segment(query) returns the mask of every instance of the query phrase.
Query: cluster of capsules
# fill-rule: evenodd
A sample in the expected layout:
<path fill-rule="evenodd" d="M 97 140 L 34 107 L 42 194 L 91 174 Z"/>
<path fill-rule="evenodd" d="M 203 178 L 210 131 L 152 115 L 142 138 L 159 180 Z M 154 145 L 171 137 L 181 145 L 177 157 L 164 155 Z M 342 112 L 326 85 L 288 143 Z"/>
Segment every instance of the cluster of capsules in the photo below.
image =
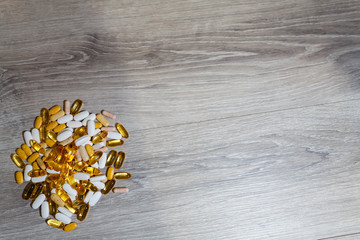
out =
<path fill-rule="evenodd" d="M 123 165 L 125 158 L 125 152 L 112 150 L 107 155 L 108 147 L 115 147 L 124 144 L 123 138 L 128 138 L 129 134 L 121 123 L 110 126 L 109 119 L 114 120 L 117 116 L 105 110 L 98 114 L 81 111 L 83 104 L 83 100 L 77 99 L 71 106 L 69 101 L 64 101 L 64 110 L 58 104 L 49 109 L 43 108 L 35 120 L 33 129 L 24 132 L 24 144 L 11 155 L 11 160 L 23 171 L 16 171 L 15 179 L 18 184 L 22 184 L 26 181 L 30 181 L 25 187 L 21 198 L 27 200 L 32 199 L 31 207 L 35 209 L 40 208 L 40 214 L 50 226 L 68 231 L 75 229 L 77 224 L 72 218 L 82 221 L 86 218 L 91 207 L 97 203 L 103 194 L 108 194 L 111 190 L 115 193 L 129 192 L 126 187 L 114 187 L 117 179 L 129 179 L 132 175 L 127 172 L 115 172 L 115 169 L 120 169 Z M 102 173 L 100 169 L 106 168 L 106 174 Z"/>

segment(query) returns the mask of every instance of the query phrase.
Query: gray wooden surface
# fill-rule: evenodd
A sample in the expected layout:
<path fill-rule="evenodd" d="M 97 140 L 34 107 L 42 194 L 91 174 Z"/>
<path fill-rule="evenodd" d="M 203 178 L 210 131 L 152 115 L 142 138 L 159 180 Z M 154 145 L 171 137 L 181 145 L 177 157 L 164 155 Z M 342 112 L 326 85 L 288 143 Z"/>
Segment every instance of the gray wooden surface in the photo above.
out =
<path fill-rule="evenodd" d="M 23 1 L 5 0 L 0 2 L 0 104 L 1 110 L 0 127 L 0 237 L 6 239 L 291 239 L 360 239 L 360 129 L 360 1 L 271 0 L 259 1 L 67 1 Z M 122 148 L 127 154 L 125 169 L 135 176 L 118 184 L 130 188 L 129 194 L 104 196 L 74 232 L 66 233 L 49 227 L 21 196 L 23 187 L 14 183 L 13 174 L 17 169 L 8 157 L 22 143 L 21 132 L 30 128 L 40 109 L 78 98 L 83 99 L 87 110 L 98 111 L 105 108 L 117 114 L 132 136 Z"/>

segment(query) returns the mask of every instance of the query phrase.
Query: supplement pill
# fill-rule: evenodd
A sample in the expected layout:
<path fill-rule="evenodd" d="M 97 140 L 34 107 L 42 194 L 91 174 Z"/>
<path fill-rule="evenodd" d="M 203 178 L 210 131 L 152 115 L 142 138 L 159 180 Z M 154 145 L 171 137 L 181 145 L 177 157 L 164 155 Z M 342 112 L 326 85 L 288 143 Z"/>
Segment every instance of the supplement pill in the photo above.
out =
<path fill-rule="evenodd" d="M 100 123 L 106 127 L 110 126 L 109 125 L 109 121 L 101 114 L 97 114 L 96 117 L 96 118 Z"/>
<path fill-rule="evenodd" d="M 93 206 L 98 202 L 102 195 L 101 192 L 96 192 L 91 198 L 89 201 L 89 206 Z"/>
<path fill-rule="evenodd" d="M 24 137 L 25 145 L 26 143 L 29 147 L 30 145 L 30 140 L 33 139 L 32 134 L 31 135 L 30 131 L 25 131 L 24 133 Z"/>
<path fill-rule="evenodd" d="M 64 110 L 66 115 L 69 115 L 70 113 L 70 101 L 66 100 L 64 102 Z"/>
<path fill-rule="evenodd" d="M 63 124 L 67 123 L 72 120 L 73 120 L 73 116 L 71 115 L 65 115 L 63 116 L 58 119 L 57 120 L 58 124 Z"/>
<path fill-rule="evenodd" d="M 64 227 L 63 230 L 67 232 L 74 230 L 77 226 L 77 223 L 75 222 L 73 222 L 69 224 Z"/>
<path fill-rule="evenodd" d="M 71 223 L 71 218 L 70 218 L 64 214 L 62 213 L 56 213 L 55 216 L 56 219 L 64 223 L 64 224 L 68 224 Z"/>
<path fill-rule="evenodd" d="M 45 222 L 50 226 L 51 226 L 55 228 L 63 229 L 65 225 L 64 223 L 58 220 L 53 219 L 49 219 Z"/>
<path fill-rule="evenodd" d="M 47 201 L 44 201 L 41 205 L 41 217 L 45 219 L 48 218 L 49 214 L 49 205 Z"/>
<path fill-rule="evenodd" d="M 43 194 L 41 194 L 33 201 L 32 206 L 33 209 L 38 209 L 44 201 L 46 198 L 47 197 Z"/>
<path fill-rule="evenodd" d="M 72 132 L 67 130 L 61 133 L 57 136 L 57 141 L 62 142 L 60 141 L 64 141 L 64 140 L 69 138 L 70 136 L 71 138 Z"/>
<path fill-rule="evenodd" d="M 17 184 L 23 184 L 24 182 L 24 177 L 23 172 L 19 171 L 16 171 L 15 175 L 15 179 Z"/>
<path fill-rule="evenodd" d="M 74 120 L 77 121 L 81 121 L 87 117 L 89 116 L 89 112 L 87 111 L 84 111 L 80 112 L 74 116 Z"/>

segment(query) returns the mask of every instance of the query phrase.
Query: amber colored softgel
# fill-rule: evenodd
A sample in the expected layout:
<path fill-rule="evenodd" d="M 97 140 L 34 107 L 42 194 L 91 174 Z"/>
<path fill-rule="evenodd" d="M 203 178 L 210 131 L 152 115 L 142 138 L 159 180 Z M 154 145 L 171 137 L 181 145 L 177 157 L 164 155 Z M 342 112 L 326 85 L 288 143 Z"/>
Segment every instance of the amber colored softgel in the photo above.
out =
<path fill-rule="evenodd" d="M 121 138 L 128 138 L 129 134 L 122 124 L 113 122 L 117 118 L 114 114 L 103 109 L 102 113 L 94 114 L 82 109 L 84 104 L 82 100 L 78 99 L 71 105 L 66 99 L 63 107 L 56 105 L 48 109 L 43 107 L 38 115 L 31 124 L 35 128 L 24 132 L 25 143 L 15 150 L 15 153 L 11 154 L 11 159 L 20 170 L 15 172 L 14 176 L 17 184 L 28 182 L 23 191 L 22 196 L 24 200 L 32 200 L 31 207 L 35 209 L 40 208 L 40 214 L 49 226 L 69 232 L 78 227 L 76 221 L 84 221 L 88 215 L 91 208 L 98 202 L 102 195 L 108 194 L 112 189 L 114 193 L 128 193 L 128 187 L 114 187 L 117 179 L 129 179 L 132 174 L 125 172 L 115 172 L 124 166 L 125 152 L 112 150 L 107 154 L 108 147 L 116 147 L 125 143 Z"/>

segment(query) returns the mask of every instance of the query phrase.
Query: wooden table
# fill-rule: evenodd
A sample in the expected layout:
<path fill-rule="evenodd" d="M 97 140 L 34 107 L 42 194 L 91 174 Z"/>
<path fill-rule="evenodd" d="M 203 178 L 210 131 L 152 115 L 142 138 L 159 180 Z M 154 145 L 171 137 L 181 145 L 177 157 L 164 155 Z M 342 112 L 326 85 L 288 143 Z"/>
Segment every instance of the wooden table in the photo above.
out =
<path fill-rule="evenodd" d="M 0 110 L 1 181 L 0 186 L 0 236 L 5 239 L 266 239 L 360 239 L 360 164 L 359 160 L 360 126 L 360 1 L 267 0 L 263 1 L 68 1 L 22 1 L 6 0 L 0 2 Z M 64 99 L 72 100 L 83 99 L 87 110 L 95 112 L 106 109 L 117 114 L 130 133 L 130 138 L 121 149 L 128 155 L 123 169 L 133 174 L 133 179 L 121 181 L 118 185 L 129 187 L 129 194 L 104 196 L 75 231 L 68 233 L 49 227 L 21 196 L 24 185 L 14 184 L 14 173 L 17 169 L 8 156 L 23 143 L 21 132 L 31 128 L 41 108 L 61 104 Z"/>

